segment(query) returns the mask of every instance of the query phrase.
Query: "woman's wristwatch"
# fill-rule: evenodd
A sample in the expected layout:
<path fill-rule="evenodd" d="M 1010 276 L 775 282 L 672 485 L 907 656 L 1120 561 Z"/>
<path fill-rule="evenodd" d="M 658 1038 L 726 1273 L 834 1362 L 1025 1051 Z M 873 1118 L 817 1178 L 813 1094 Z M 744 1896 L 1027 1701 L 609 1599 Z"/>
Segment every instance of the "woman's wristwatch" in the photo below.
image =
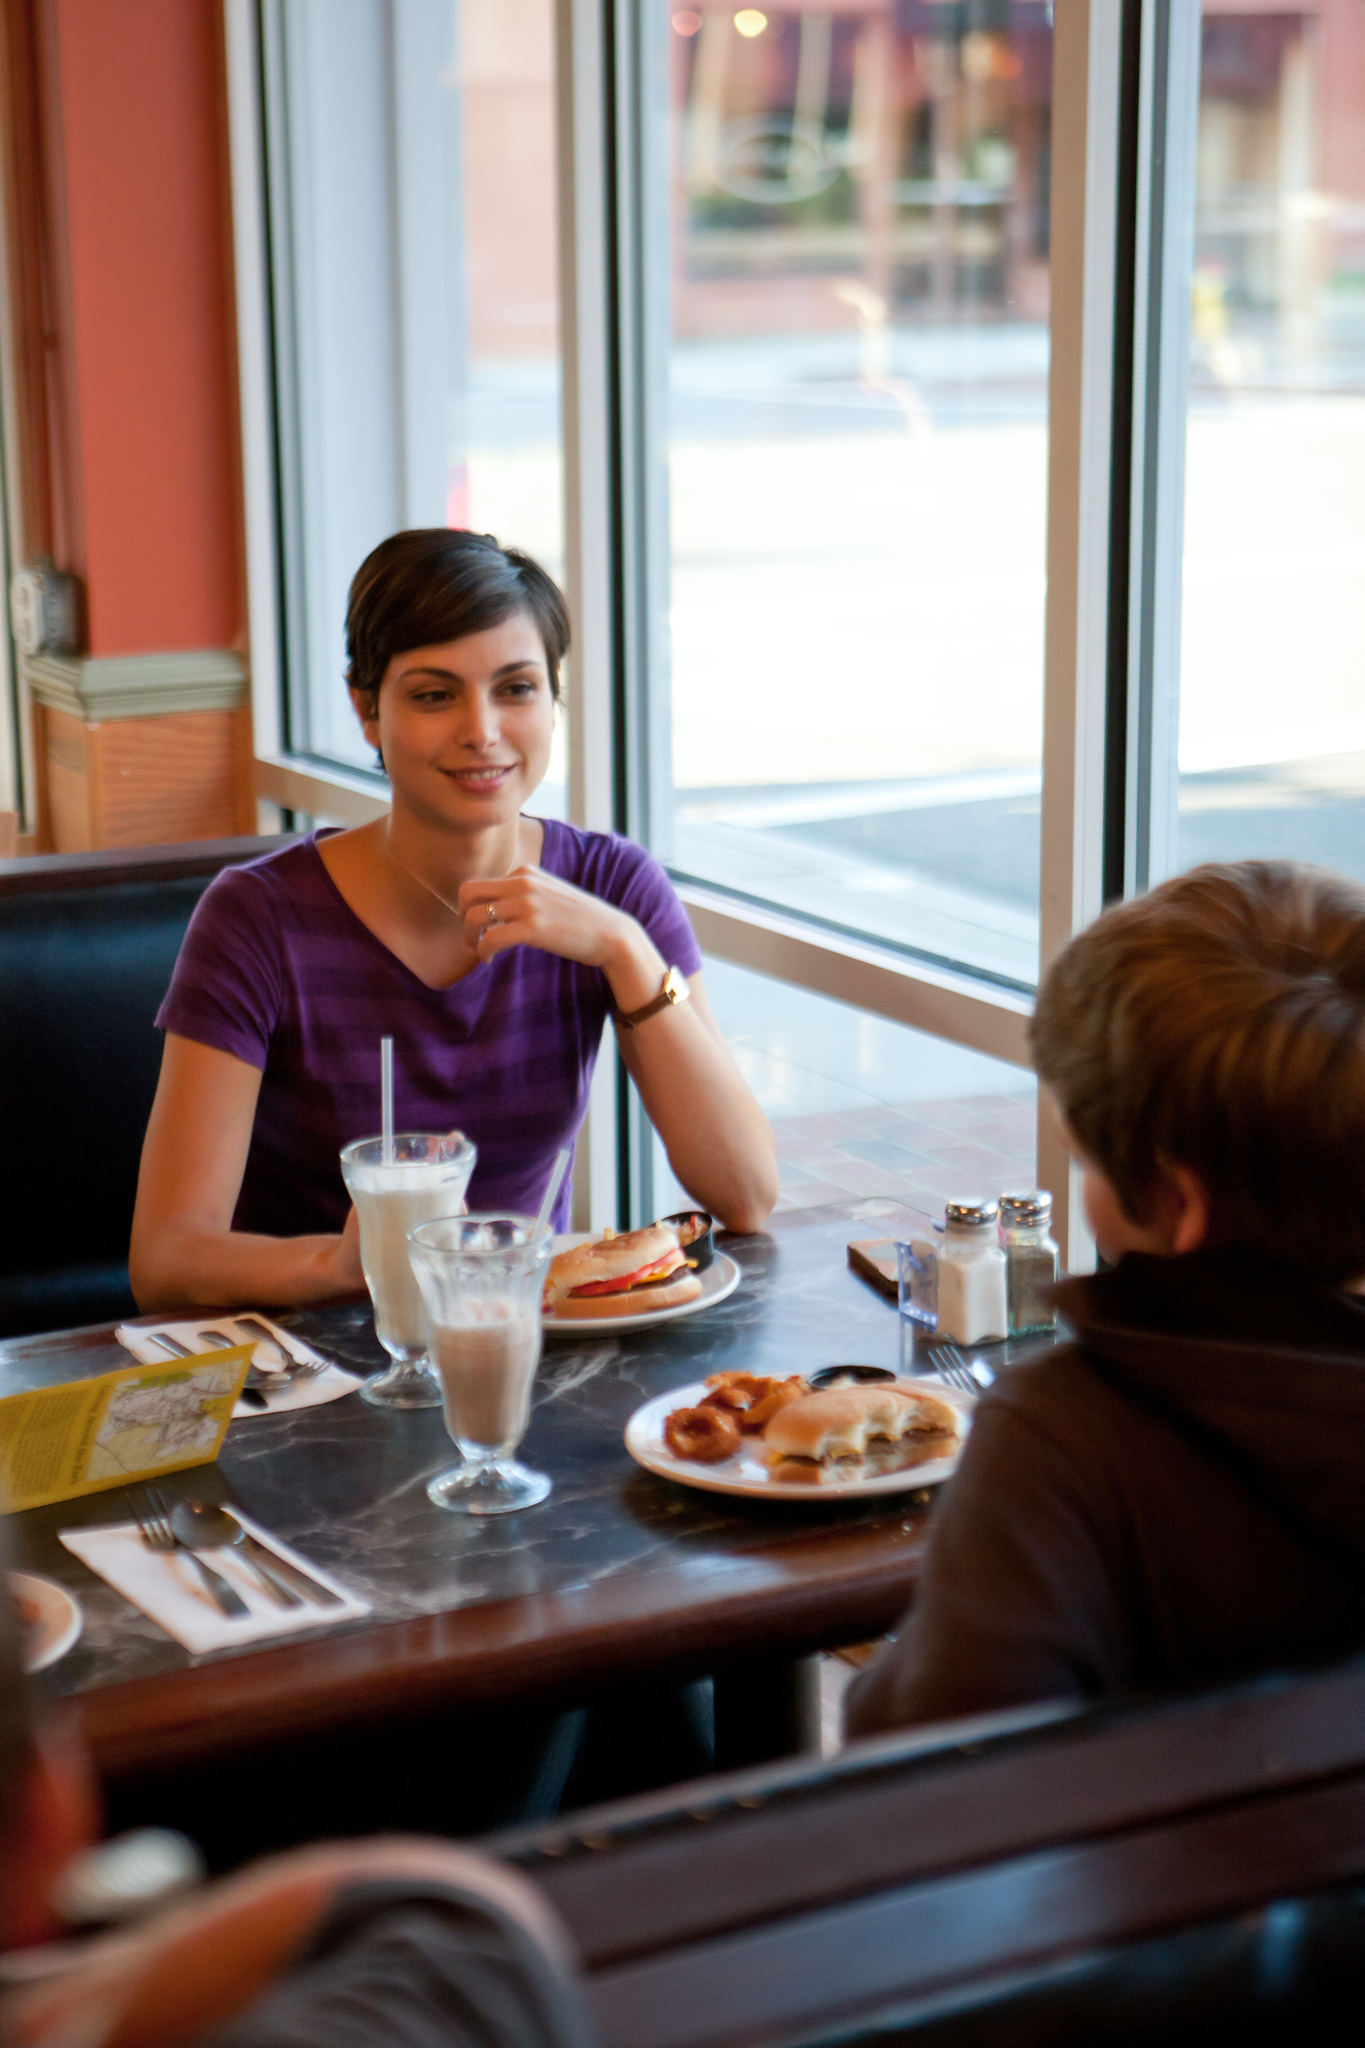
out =
<path fill-rule="evenodd" d="M 617 1012 L 616 1023 L 622 1030 L 632 1030 L 665 1008 L 687 1001 L 690 996 L 690 987 L 681 969 L 674 965 L 667 969 L 660 992 L 649 1003 L 629 1013 Z"/>

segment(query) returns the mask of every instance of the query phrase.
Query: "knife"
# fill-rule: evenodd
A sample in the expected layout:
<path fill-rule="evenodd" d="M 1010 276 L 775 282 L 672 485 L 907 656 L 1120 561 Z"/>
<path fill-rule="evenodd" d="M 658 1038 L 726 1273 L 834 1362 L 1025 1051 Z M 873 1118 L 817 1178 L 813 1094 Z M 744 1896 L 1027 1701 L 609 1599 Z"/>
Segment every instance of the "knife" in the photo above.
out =
<path fill-rule="evenodd" d="M 183 1358 L 197 1355 L 177 1340 L 165 1335 L 156 1334 L 150 1340 L 174 1357 Z M 265 1395 L 256 1388 L 244 1385 L 238 1397 L 242 1404 L 263 1410 L 268 1406 Z"/>
<path fill-rule="evenodd" d="M 319 1604 L 326 1605 L 345 1605 L 344 1598 L 269 1547 L 262 1544 L 248 1531 L 243 1528 L 243 1548 L 251 1555 L 258 1554 L 271 1569 Z M 242 1527 L 240 1519 L 228 1509 L 231 1519 Z"/>

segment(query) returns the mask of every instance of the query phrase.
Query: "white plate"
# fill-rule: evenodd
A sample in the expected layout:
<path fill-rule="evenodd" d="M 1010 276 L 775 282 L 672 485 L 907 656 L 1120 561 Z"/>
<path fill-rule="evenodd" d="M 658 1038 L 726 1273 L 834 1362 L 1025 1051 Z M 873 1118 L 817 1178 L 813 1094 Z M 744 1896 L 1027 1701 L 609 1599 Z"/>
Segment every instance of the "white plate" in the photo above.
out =
<path fill-rule="evenodd" d="M 741 1278 L 739 1266 L 724 1253 L 717 1251 L 710 1266 L 699 1275 L 702 1293 L 689 1301 L 629 1315 L 562 1318 L 551 1315 L 542 1317 L 545 1335 L 579 1338 L 645 1329 L 667 1321 L 700 1313 L 726 1298 L 735 1291 Z M 555 1238 L 555 1253 L 591 1240 L 587 1234 Z"/>
<path fill-rule="evenodd" d="M 20 1616 L 24 1637 L 23 1669 L 28 1675 L 43 1670 L 63 1657 L 79 1638 L 83 1625 L 83 1615 L 79 1603 L 66 1589 L 46 1577 L 20 1572 L 9 1572 L 7 1576 L 13 1600 L 30 1603 L 38 1612 L 38 1620 L 32 1626 L 21 1608 Z"/>
<path fill-rule="evenodd" d="M 652 1399 L 634 1412 L 625 1430 L 626 1449 L 642 1467 L 659 1475 L 703 1490 L 784 1501 L 832 1501 L 909 1491 L 943 1482 L 956 1467 L 962 1443 L 969 1430 L 974 1398 L 935 1379 L 903 1379 L 896 1384 L 937 1397 L 960 1412 L 959 1449 L 950 1455 L 919 1465 L 862 1479 L 806 1484 L 772 1481 L 764 1464 L 761 1435 L 742 1439 L 740 1451 L 725 1461 L 706 1463 L 678 1458 L 665 1444 L 663 1430 L 666 1416 L 677 1408 L 698 1405 L 707 1390 L 705 1383 L 692 1383 Z"/>

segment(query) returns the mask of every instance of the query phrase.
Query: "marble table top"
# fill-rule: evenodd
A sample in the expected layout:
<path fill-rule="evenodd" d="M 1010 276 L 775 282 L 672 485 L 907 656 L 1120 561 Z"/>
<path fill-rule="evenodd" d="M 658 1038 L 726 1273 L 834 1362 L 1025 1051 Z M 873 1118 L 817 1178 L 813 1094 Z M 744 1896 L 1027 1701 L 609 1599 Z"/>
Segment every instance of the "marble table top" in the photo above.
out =
<path fill-rule="evenodd" d="M 336 1686 L 363 1651 L 372 1667 L 380 1639 L 408 1672 L 461 1655 L 459 1622 L 485 1611 L 481 1644 L 496 1614 L 505 1637 L 548 1656 L 558 1629 L 615 1626 L 617 1670 L 650 1633 L 636 1614 L 652 1613 L 655 1641 L 671 1610 L 723 1611 L 728 1595 L 743 1600 L 780 1649 L 788 1609 L 793 1651 L 813 1647 L 812 1630 L 832 1644 L 867 1633 L 868 1611 L 849 1597 L 861 1570 L 880 1574 L 879 1626 L 888 1626 L 912 1586 L 928 1495 L 922 1491 L 850 1504 L 754 1502 L 692 1490 L 638 1470 L 621 1437 L 632 1410 L 655 1394 L 726 1368 L 784 1375 L 847 1361 L 928 1370 L 895 1306 L 847 1269 L 847 1240 L 895 1233 L 909 1218 L 886 1202 L 863 1202 L 778 1215 L 765 1235 L 722 1240 L 743 1271 L 738 1292 L 713 1310 L 648 1331 L 546 1342 L 523 1459 L 555 1480 L 547 1503 L 518 1515 L 480 1521 L 439 1511 L 426 1498 L 427 1479 L 456 1460 L 439 1411 L 379 1412 L 358 1399 L 231 1424 L 217 1464 L 174 1475 L 162 1485 L 168 1496 L 231 1501 L 362 1593 L 374 1605 L 372 1619 L 279 1645 L 193 1658 L 59 1545 L 57 1530 L 127 1518 L 128 1494 L 118 1488 L 11 1518 L 12 1562 L 57 1577 L 80 1597 L 86 1626 L 77 1647 L 37 1682 L 48 1695 L 80 1695 L 98 1748 L 99 1703 L 125 1693 L 143 1722 L 154 1721 L 155 1686 L 207 1667 L 235 1666 L 238 1705 L 258 1677 L 261 1689 L 322 1684 L 325 1650 Z M 109 1330 L 12 1340 L 0 1346 L 0 1390 L 128 1363 Z M 295 1313 L 280 1319 L 345 1364 L 366 1372 L 384 1363 L 367 1305 Z M 818 1612 L 796 1597 L 805 1581 L 826 1583 Z M 336 1638 L 363 1637 L 346 1665 Z M 1006 1346 L 981 1353 L 998 1364 Z"/>

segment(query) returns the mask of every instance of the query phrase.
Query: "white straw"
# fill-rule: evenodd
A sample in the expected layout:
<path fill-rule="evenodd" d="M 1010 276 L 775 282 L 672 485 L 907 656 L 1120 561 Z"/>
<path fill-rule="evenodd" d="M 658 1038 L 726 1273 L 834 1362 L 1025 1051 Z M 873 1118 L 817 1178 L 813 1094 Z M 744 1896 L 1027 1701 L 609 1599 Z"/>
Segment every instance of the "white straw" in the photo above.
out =
<path fill-rule="evenodd" d="M 382 1155 L 384 1164 L 392 1164 L 394 1156 L 393 1054 L 393 1040 L 391 1036 L 381 1037 L 381 1109 Z"/>
<path fill-rule="evenodd" d="M 562 1148 L 557 1157 L 540 1207 L 534 1235 L 539 1236 L 546 1230 L 551 1212 L 570 1161 L 570 1151 Z"/>

